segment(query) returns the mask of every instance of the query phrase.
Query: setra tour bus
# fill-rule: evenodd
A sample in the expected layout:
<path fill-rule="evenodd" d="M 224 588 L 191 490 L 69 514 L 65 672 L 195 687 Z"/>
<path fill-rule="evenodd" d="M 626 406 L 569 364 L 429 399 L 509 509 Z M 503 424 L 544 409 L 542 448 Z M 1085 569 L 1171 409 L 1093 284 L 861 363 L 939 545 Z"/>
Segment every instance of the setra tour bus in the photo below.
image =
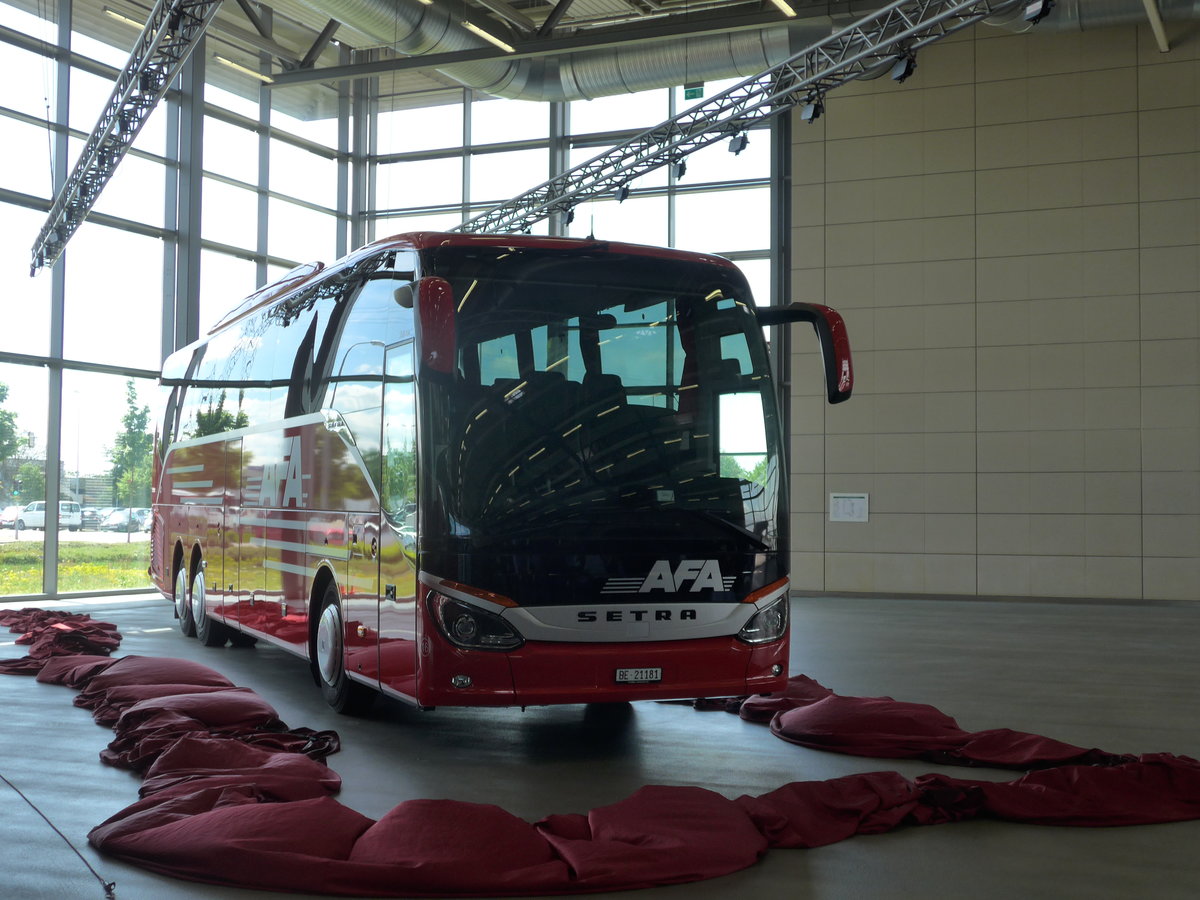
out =
<path fill-rule="evenodd" d="M 742 273 L 720 257 L 593 240 L 416 232 L 378 241 L 328 266 L 304 265 L 244 300 L 202 339 L 172 354 L 163 365 L 165 411 L 155 459 L 151 577 L 173 606 L 182 631 L 211 646 L 267 640 L 307 659 L 327 702 L 340 712 L 361 709 L 378 691 L 418 706 L 515 706 L 745 695 L 782 689 L 788 674 L 788 582 L 781 523 L 786 521 L 784 456 L 763 325 L 809 320 L 820 336 L 829 400 L 836 403 L 851 394 L 851 366 L 844 324 L 835 310 L 803 304 L 756 310 Z"/>

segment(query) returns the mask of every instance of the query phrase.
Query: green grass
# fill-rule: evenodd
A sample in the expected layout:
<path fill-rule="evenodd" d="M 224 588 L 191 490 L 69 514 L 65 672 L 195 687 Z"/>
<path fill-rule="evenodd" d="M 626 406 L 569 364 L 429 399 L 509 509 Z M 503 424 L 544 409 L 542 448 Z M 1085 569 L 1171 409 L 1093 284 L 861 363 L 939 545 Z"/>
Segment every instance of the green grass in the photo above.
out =
<path fill-rule="evenodd" d="M 58 573 L 58 591 L 63 592 L 134 589 L 150 587 L 147 571 L 150 547 L 148 542 L 131 543 L 121 542 L 109 543 L 64 542 L 60 544 L 60 559 Z M 0 544 L 0 597 L 7 595 L 37 594 L 42 592 L 43 545 L 38 541 Z"/>

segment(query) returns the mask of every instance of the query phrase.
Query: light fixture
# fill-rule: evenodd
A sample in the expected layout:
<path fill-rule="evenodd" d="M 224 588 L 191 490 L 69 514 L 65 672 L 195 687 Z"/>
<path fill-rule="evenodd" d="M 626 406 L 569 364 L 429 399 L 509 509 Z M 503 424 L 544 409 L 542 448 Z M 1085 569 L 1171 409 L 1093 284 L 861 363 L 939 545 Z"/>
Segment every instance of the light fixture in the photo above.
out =
<path fill-rule="evenodd" d="M 614 192 L 614 197 L 619 204 L 629 197 L 630 189 L 628 185 L 620 185 Z"/>
<path fill-rule="evenodd" d="M 418 0 L 422 5 L 433 6 L 434 0 Z"/>
<path fill-rule="evenodd" d="M 906 54 L 896 58 L 890 73 L 891 78 L 898 83 L 901 83 L 909 77 L 916 68 L 915 58 Z"/>
<path fill-rule="evenodd" d="M 123 14 L 105 5 L 102 9 L 104 14 L 116 20 L 141 30 L 145 28 L 147 23 L 141 22 L 133 18 Z"/>
<path fill-rule="evenodd" d="M 246 66 L 214 53 L 213 58 L 218 62 L 230 68 L 259 80 L 265 83 L 273 83 L 274 79 L 269 76 L 256 71 Z"/>
<path fill-rule="evenodd" d="M 734 136 L 730 141 L 728 148 L 729 152 L 737 155 L 745 149 L 748 144 L 748 137 L 744 131 Z"/>
<path fill-rule="evenodd" d="M 793 18 L 797 16 L 796 11 L 784 0 L 770 0 L 786 17 Z"/>
<path fill-rule="evenodd" d="M 508 53 L 515 53 L 515 48 L 496 36 L 468 21 L 462 21 L 462 26 L 474 34 L 489 42 Z"/>
<path fill-rule="evenodd" d="M 686 172 L 686 161 L 683 159 L 677 159 L 671 165 L 671 171 L 672 177 L 676 180 L 682 179 Z"/>
<path fill-rule="evenodd" d="M 1026 4 L 1024 15 L 1025 21 L 1035 24 L 1050 13 L 1055 5 L 1055 0 L 1033 0 Z"/>
<path fill-rule="evenodd" d="M 819 94 L 814 96 L 810 96 L 802 107 L 800 114 L 801 120 L 810 124 L 816 121 L 824 112 L 823 98 Z"/>

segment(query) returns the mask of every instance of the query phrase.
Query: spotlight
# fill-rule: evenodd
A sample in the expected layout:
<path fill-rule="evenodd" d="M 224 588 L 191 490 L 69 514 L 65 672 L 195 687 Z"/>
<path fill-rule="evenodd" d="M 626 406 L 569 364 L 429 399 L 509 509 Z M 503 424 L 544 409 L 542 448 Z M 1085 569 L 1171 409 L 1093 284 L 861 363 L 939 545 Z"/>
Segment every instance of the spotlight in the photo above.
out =
<path fill-rule="evenodd" d="M 728 149 L 730 153 L 737 155 L 745 149 L 748 144 L 748 137 L 745 132 L 741 132 L 733 137 L 730 141 Z"/>
<path fill-rule="evenodd" d="M 682 179 L 686 172 L 686 161 L 682 159 L 674 161 L 671 165 L 671 171 L 672 177 L 676 180 Z"/>
<path fill-rule="evenodd" d="M 816 121 L 824 112 L 823 100 L 820 96 L 810 98 L 801 109 L 800 116 L 801 120 L 810 124 Z"/>
<path fill-rule="evenodd" d="M 622 185 L 614 191 L 614 196 L 617 202 L 620 203 L 624 201 L 629 196 L 630 190 L 628 185 Z"/>
<path fill-rule="evenodd" d="M 575 212 L 573 207 L 566 210 L 564 216 L 564 224 L 569 226 L 574 221 L 575 217 Z"/>
<path fill-rule="evenodd" d="M 916 67 L 915 59 L 911 56 L 905 55 L 897 57 L 890 74 L 892 79 L 898 83 L 902 83 L 912 74 Z"/>
<path fill-rule="evenodd" d="M 1048 15 L 1053 9 L 1055 5 L 1055 0 L 1033 0 L 1033 2 L 1028 2 L 1025 7 L 1024 16 L 1025 21 L 1035 24 Z"/>

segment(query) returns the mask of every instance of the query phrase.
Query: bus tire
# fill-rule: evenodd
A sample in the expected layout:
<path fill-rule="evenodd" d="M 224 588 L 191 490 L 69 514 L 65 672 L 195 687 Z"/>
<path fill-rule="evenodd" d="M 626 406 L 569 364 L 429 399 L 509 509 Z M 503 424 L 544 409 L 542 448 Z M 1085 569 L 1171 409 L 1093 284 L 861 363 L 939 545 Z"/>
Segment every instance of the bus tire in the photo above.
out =
<path fill-rule="evenodd" d="M 374 692 L 350 679 L 345 671 L 344 652 L 345 626 L 336 585 L 330 580 L 322 597 L 317 614 L 311 665 L 314 677 L 327 703 L 337 712 L 349 715 L 360 714 L 368 710 L 374 699 Z"/>
<path fill-rule="evenodd" d="M 203 569 L 197 573 L 192 583 L 190 596 L 191 610 L 195 634 L 205 647 L 223 647 L 227 640 L 230 632 L 226 625 L 211 618 L 205 613 L 206 585 Z"/>
<path fill-rule="evenodd" d="M 181 565 L 175 577 L 174 598 L 175 615 L 178 621 L 180 631 L 185 636 L 191 637 L 195 635 L 195 623 L 192 615 L 188 587 L 188 570 L 185 565 Z"/>

